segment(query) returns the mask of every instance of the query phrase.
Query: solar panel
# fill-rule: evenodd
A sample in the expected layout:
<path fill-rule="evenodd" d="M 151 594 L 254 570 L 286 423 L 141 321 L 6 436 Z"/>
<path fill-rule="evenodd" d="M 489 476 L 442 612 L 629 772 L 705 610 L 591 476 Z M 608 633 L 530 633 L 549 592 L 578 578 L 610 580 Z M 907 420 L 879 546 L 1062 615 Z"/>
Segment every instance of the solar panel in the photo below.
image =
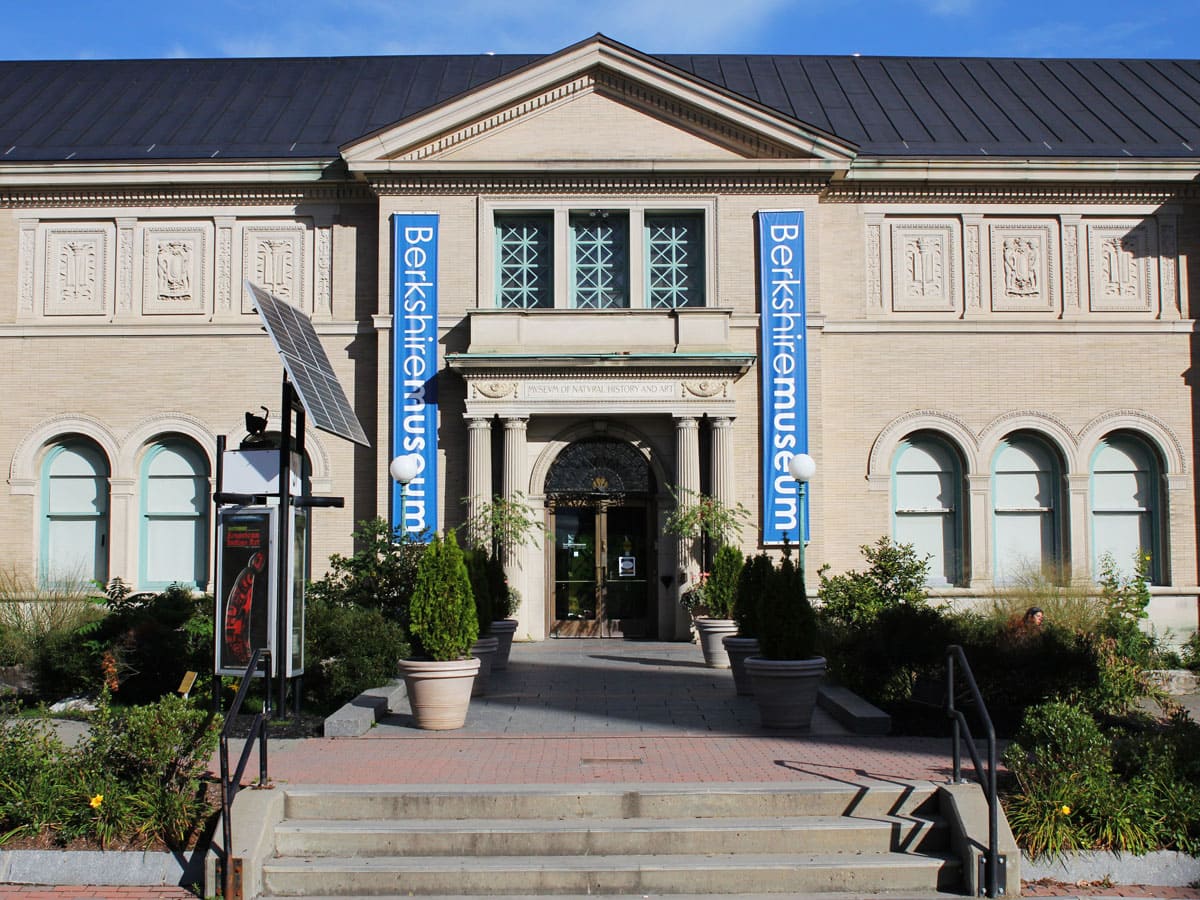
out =
<path fill-rule="evenodd" d="M 316 427 L 361 445 L 370 446 L 364 430 L 351 407 L 309 318 L 300 310 L 246 280 L 245 285 L 274 344 L 308 417 Z"/>

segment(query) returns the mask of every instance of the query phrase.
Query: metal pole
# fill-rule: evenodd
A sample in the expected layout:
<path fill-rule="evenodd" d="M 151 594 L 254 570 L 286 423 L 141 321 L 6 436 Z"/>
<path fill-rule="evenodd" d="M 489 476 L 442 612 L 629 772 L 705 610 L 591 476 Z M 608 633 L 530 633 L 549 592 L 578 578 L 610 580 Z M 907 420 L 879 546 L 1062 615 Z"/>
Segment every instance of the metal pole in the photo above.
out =
<path fill-rule="evenodd" d="M 402 538 L 407 536 L 405 513 L 406 511 L 406 497 L 407 483 L 402 482 L 399 484 L 400 492 L 400 512 L 399 521 Z"/>
<path fill-rule="evenodd" d="M 805 520 L 804 513 L 805 483 L 802 481 L 798 481 L 798 556 L 799 571 L 802 583 L 804 580 L 805 558 Z"/>
<path fill-rule="evenodd" d="M 286 716 L 287 708 L 286 702 L 287 686 L 285 652 L 287 632 L 287 619 L 286 612 L 288 599 L 285 595 L 289 570 L 290 471 L 291 439 L 293 419 L 294 391 L 285 371 L 282 389 L 282 414 L 279 457 L 279 519 L 277 532 L 278 550 L 278 564 L 276 572 L 276 652 L 271 654 L 271 661 L 278 679 L 278 695 L 277 716 Z"/>

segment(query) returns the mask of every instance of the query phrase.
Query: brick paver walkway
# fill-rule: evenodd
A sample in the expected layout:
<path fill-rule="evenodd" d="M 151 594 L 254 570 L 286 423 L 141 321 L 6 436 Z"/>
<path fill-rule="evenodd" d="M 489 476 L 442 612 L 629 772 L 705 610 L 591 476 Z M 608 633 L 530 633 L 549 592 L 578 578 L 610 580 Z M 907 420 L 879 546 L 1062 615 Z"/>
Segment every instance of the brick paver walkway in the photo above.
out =
<path fill-rule="evenodd" d="M 950 773 L 950 738 L 864 737 L 852 735 L 819 710 L 808 733 L 772 733 L 759 727 L 753 698 L 735 696 L 729 671 L 704 668 L 697 646 L 674 643 L 562 640 L 515 646 L 508 672 L 494 673 L 488 696 L 473 699 L 466 728 L 453 732 L 426 732 L 413 728 L 403 709 L 360 738 L 271 741 L 269 770 L 273 782 L 284 784 L 489 784 L 690 783 L 699 784 L 804 781 L 947 781 Z M 194 896 L 178 887 L 0 886 L 0 898 L 178 900 Z M 1164 898 L 1168 900 L 1200 900 L 1200 890 L 1192 888 L 1085 885 L 1039 882 L 1022 886 L 1025 896 Z"/>

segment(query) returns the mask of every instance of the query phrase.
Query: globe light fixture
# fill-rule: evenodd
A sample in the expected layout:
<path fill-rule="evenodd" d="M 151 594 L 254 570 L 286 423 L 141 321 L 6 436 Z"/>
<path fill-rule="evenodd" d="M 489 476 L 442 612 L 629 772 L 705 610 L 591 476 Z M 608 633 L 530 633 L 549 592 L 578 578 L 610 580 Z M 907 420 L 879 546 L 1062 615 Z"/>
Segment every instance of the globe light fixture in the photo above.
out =
<path fill-rule="evenodd" d="M 391 477 L 400 487 L 400 515 L 399 519 L 401 531 L 407 534 L 405 527 L 405 506 L 407 486 L 418 474 L 422 466 L 423 459 L 418 454 L 408 454 L 395 456 L 389 464 L 389 473 Z"/>

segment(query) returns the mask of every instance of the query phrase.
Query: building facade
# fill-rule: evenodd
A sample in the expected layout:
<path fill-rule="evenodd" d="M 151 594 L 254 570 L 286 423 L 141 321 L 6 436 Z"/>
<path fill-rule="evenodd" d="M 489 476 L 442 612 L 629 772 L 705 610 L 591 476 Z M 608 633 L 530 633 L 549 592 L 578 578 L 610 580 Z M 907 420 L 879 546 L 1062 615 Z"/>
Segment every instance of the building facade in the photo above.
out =
<path fill-rule="evenodd" d="M 1183 632 L 1197 622 L 1195 323 L 1189 298 L 1200 294 L 1200 62 L 649 56 L 600 36 L 545 57 L 431 57 L 0 64 L 0 457 L 8 467 L 0 502 L 0 563 L 33 578 L 118 576 L 142 588 L 209 583 L 216 436 L 242 437 L 244 412 L 278 408 L 281 365 L 241 285 L 247 279 L 308 312 L 373 447 L 362 448 L 310 428 L 307 465 L 314 493 L 346 496 L 346 507 L 313 517 L 313 572 L 334 552 L 348 553 L 356 520 L 400 515 L 387 461 L 413 449 L 426 455 L 422 475 L 405 489 L 409 525 L 456 528 L 495 494 L 527 504 L 546 532 L 509 560 L 524 637 L 609 634 L 686 636 L 679 598 L 704 565 L 696 547 L 662 534 L 675 502 L 703 494 L 752 511 L 743 549 L 796 540 L 801 517 L 786 461 L 805 450 L 819 466 L 808 492 L 808 567 L 859 565 L 859 547 L 887 534 L 931 556 L 931 588 L 949 598 L 984 596 L 1031 571 L 1094 579 L 1106 552 L 1128 569 L 1136 552 L 1149 553 L 1155 620 Z"/>

